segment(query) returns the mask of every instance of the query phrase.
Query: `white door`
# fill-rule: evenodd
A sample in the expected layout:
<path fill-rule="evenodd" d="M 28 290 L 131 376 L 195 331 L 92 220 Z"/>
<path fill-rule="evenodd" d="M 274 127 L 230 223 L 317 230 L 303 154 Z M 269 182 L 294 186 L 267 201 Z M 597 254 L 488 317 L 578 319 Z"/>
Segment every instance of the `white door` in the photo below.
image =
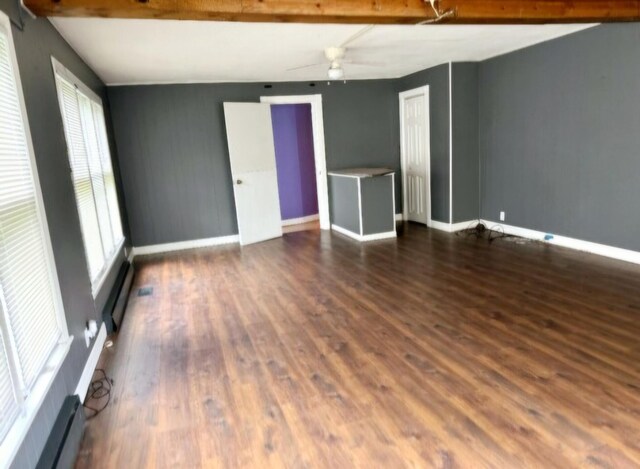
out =
<path fill-rule="evenodd" d="M 429 224 L 431 211 L 430 190 L 430 161 L 428 87 L 423 87 L 400 93 L 401 150 L 403 183 L 403 210 L 405 219 L 422 223 Z"/>
<path fill-rule="evenodd" d="M 280 210 L 273 135 L 270 105 L 258 103 L 224 103 L 224 110 L 238 224 L 240 243 L 244 245 L 282 236 L 281 215 Z"/>

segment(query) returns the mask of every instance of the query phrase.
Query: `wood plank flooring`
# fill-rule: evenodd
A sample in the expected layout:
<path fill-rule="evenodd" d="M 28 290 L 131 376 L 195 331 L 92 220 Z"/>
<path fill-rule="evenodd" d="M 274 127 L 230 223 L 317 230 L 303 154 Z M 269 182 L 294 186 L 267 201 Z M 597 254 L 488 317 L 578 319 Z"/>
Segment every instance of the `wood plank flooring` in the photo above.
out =
<path fill-rule="evenodd" d="M 299 231 L 316 230 L 320 230 L 320 225 L 318 220 L 297 224 L 284 226 L 282 228 L 283 233 L 291 233 Z"/>
<path fill-rule="evenodd" d="M 88 424 L 77 464 L 78 468 L 201 467 L 386 467 L 615 468 L 640 467 L 640 266 L 537 243 L 519 245 L 503 240 L 492 242 L 452 235 L 408 224 L 399 239 L 362 244 L 321 231 L 292 232 L 279 239 L 247 247 L 227 246 L 137 259 L 137 276 L 122 331 L 101 359 L 115 382 L 110 406 Z M 134 296 L 141 286 L 153 286 L 153 296 Z"/>

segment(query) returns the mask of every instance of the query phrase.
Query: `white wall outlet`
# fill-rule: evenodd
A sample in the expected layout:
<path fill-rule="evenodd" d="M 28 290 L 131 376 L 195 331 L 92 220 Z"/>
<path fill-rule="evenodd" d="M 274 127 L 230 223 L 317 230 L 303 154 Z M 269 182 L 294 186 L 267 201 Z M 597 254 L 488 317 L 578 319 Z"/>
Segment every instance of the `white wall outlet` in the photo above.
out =
<path fill-rule="evenodd" d="M 505 221 L 506 216 L 505 215 L 505 211 L 500 211 L 500 221 Z"/>

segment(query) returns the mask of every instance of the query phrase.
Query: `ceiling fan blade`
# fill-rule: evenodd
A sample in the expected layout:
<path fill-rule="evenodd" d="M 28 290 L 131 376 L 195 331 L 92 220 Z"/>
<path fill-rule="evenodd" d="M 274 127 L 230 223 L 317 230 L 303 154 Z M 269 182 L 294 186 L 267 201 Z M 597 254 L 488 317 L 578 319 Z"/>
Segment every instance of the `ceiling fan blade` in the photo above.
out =
<path fill-rule="evenodd" d="M 287 72 L 299 70 L 313 67 L 322 66 L 320 65 L 327 67 L 328 65 L 327 63 L 323 62 L 320 63 L 310 64 L 292 68 L 286 70 Z"/>
<path fill-rule="evenodd" d="M 355 41 L 375 27 L 375 25 L 368 25 L 358 31 L 343 42 L 339 47 L 342 48 L 346 48 L 348 44 L 349 44 Z"/>
<path fill-rule="evenodd" d="M 365 66 L 385 66 L 385 64 L 380 62 L 363 61 L 357 60 L 346 60 L 342 62 L 346 64 Z"/>

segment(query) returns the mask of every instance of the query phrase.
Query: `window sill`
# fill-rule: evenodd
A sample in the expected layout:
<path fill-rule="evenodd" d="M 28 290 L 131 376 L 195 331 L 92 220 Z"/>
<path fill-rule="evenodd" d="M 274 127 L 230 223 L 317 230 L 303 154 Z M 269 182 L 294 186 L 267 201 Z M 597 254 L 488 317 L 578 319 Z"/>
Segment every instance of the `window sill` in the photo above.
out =
<path fill-rule="evenodd" d="M 121 251 L 125 243 L 126 239 L 124 236 L 117 245 L 112 254 L 111 257 L 105 266 L 96 279 L 91 282 L 92 286 L 92 294 L 94 301 L 100 293 L 100 292 L 108 276 L 119 257 Z"/>
<path fill-rule="evenodd" d="M 37 379 L 30 393 L 24 402 L 22 410 L 20 414 L 16 420 L 0 445 L 0 467 L 8 467 L 14 459 L 28 432 L 42 404 L 69 351 L 73 337 L 64 338 L 53 350 L 43 370 Z"/>

